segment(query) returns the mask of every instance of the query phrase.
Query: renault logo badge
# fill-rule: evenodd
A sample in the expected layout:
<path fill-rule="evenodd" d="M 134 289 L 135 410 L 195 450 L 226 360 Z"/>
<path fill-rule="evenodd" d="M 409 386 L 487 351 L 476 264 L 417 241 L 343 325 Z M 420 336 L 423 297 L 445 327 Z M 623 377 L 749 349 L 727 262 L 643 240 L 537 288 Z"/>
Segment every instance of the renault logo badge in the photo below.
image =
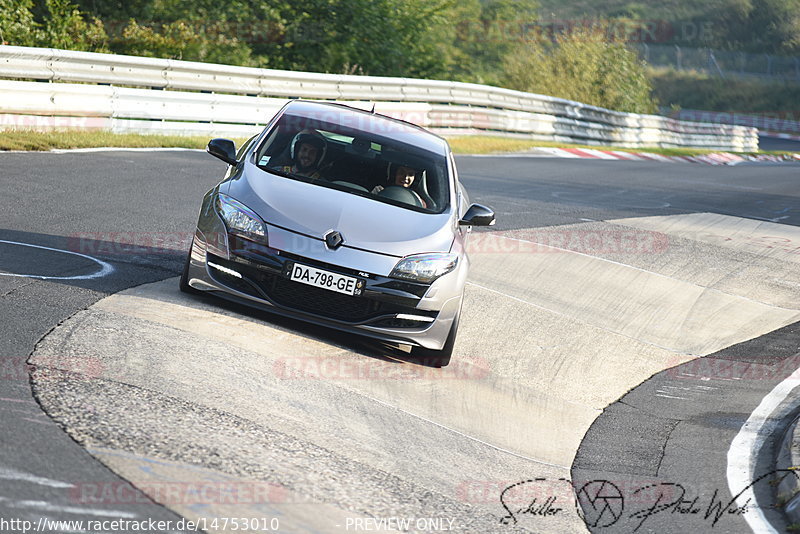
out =
<path fill-rule="evenodd" d="M 344 239 L 342 235 L 337 231 L 333 230 L 325 234 L 324 239 L 327 247 L 332 250 L 336 250 L 344 243 Z"/>

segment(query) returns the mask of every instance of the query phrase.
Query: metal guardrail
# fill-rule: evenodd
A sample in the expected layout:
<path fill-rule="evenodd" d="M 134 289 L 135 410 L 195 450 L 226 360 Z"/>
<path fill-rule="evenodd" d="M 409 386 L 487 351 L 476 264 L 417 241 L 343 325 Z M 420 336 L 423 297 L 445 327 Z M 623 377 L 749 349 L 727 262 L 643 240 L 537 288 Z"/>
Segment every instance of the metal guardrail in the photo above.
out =
<path fill-rule="evenodd" d="M 795 135 L 800 135 L 800 116 L 800 112 L 787 111 L 758 113 L 754 112 L 747 113 L 732 111 L 725 112 L 684 109 L 673 111 L 665 108 L 662 113 L 666 116 L 679 120 L 745 126 L 759 129 L 762 133 L 766 132 L 775 133 L 783 133 Z"/>
<path fill-rule="evenodd" d="M 758 149 L 757 130 L 745 127 L 684 122 L 659 116 L 623 113 L 552 97 L 475 84 L 399 78 L 293 72 L 140 57 L 0 45 L 0 117 L 0 127 L 44 127 L 67 126 L 129 132 L 241 136 L 257 132 L 289 98 L 333 100 L 367 107 L 375 103 L 376 111 L 412 122 L 441 133 L 465 134 L 488 133 L 537 139 L 602 145 L 613 144 L 634 147 L 693 147 L 741 151 Z"/>

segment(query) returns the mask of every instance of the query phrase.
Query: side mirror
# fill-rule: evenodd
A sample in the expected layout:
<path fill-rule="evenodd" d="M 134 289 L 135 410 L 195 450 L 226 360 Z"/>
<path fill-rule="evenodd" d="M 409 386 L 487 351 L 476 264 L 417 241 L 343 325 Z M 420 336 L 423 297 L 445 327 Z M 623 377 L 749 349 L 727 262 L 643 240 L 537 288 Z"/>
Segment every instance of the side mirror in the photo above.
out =
<path fill-rule="evenodd" d="M 230 165 L 237 165 L 235 143 L 229 139 L 219 138 L 211 139 L 207 146 L 207 152 Z"/>
<path fill-rule="evenodd" d="M 495 224 L 495 215 L 493 210 L 485 206 L 478 204 L 472 204 L 468 209 L 463 218 L 459 221 L 459 225 L 476 226 L 491 226 Z"/>

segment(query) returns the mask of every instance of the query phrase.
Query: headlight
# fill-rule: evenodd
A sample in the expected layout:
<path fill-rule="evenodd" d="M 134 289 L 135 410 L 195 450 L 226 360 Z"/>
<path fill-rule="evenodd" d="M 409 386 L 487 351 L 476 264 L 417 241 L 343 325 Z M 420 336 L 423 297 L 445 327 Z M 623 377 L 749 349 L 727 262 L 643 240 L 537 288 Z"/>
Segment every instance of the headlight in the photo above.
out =
<path fill-rule="evenodd" d="M 390 274 L 391 277 L 420 282 L 429 283 L 450 272 L 456 267 L 458 260 L 457 254 L 441 253 L 431 253 L 411 256 L 402 259 L 394 268 Z"/>
<path fill-rule="evenodd" d="M 224 194 L 218 194 L 216 205 L 219 214 L 225 222 L 227 227 L 230 232 L 238 234 L 255 241 L 266 242 L 267 235 L 265 225 L 255 213 L 243 204 Z"/>

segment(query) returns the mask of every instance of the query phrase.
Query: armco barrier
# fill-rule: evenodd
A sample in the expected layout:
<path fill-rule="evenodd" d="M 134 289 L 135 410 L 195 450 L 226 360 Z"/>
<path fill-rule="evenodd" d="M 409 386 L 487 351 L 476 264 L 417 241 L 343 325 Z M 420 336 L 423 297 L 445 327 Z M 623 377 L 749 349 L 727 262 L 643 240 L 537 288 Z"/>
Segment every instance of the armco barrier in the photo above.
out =
<path fill-rule="evenodd" d="M 758 150 L 758 140 L 756 128 L 681 121 L 664 117 L 617 112 L 552 97 L 475 84 L 414 79 L 293 72 L 140 57 L 0 45 L 0 117 L 0 127 L 51 127 L 73 122 L 74 117 L 94 118 L 86 128 L 109 128 L 114 131 L 129 132 L 240 136 L 258 132 L 288 98 L 346 101 L 365 107 L 376 104 L 376 111 L 414 122 L 439 133 L 468 134 L 480 133 L 601 145 L 610 144 L 633 147 L 689 147 L 741 151 Z"/>
<path fill-rule="evenodd" d="M 669 114 L 674 119 L 719 124 L 736 125 L 756 128 L 763 132 L 785 133 L 795 135 L 800 135 L 800 109 L 755 113 L 745 113 L 733 111 L 725 112 L 682 109 Z"/>

